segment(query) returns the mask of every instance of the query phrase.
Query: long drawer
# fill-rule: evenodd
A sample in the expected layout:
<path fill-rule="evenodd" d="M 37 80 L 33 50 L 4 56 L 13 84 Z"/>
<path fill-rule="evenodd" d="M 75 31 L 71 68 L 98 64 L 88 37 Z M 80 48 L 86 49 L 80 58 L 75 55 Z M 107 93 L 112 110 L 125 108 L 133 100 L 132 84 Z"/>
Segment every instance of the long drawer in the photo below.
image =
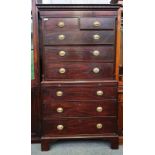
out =
<path fill-rule="evenodd" d="M 99 62 L 115 62 L 115 50 L 114 46 L 66 46 L 49 46 L 51 47 L 46 46 L 45 48 L 44 46 L 44 59 L 45 63 L 50 63 L 56 61 L 54 62 L 65 61 L 71 61 L 73 62 L 78 61 Z"/>
<path fill-rule="evenodd" d="M 67 79 L 114 79 L 114 73 L 115 69 L 114 67 L 114 63 L 98 63 L 76 62 L 46 62 L 44 68 L 44 79 L 46 80 Z"/>
<path fill-rule="evenodd" d="M 44 119 L 42 125 L 43 123 L 43 128 L 42 130 L 43 136 L 59 136 L 66 135 L 64 136 L 73 135 L 81 135 L 96 134 L 100 134 L 115 133 L 117 124 L 116 117 L 86 117 L 84 118 L 70 118 L 52 119 Z"/>
<path fill-rule="evenodd" d="M 97 100 L 112 99 L 116 99 L 117 97 L 117 83 L 116 81 L 102 82 L 104 81 L 98 82 L 78 82 L 78 80 L 75 84 L 75 82 L 71 82 L 65 81 L 67 82 L 62 81 L 63 82 L 59 81 L 55 82 L 42 82 L 42 98 L 45 102 L 58 101 L 62 101 L 67 100 L 65 101 L 90 100 Z"/>
<path fill-rule="evenodd" d="M 44 45 L 78 45 L 78 44 L 82 45 L 91 44 L 89 45 L 102 44 L 108 44 L 113 45 L 115 42 L 115 31 L 110 30 L 108 31 L 72 31 L 58 32 L 54 32 L 54 31 L 50 33 L 44 33 Z"/>
<path fill-rule="evenodd" d="M 43 117 L 53 118 L 56 117 L 79 117 L 96 116 L 115 116 L 117 115 L 116 111 L 117 107 L 116 100 L 111 100 L 95 101 L 89 100 L 91 101 L 57 101 L 49 102 L 43 101 L 42 107 L 43 111 Z"/>

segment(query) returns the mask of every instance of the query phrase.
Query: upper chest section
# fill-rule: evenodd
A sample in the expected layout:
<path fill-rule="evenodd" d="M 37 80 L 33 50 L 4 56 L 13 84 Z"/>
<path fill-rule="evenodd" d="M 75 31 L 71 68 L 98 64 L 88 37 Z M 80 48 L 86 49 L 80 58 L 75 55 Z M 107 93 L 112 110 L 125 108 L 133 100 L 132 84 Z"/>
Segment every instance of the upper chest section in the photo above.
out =
<path fill-rule="evenodd" d="M 117 18 L 117 9 L 115 8 L 110 8 L 106 7 L 106 8 L 91 6 L 55 6 L 45 7 L 45 6 L 39 8 L 39 15 L 40 19 L 39 23 L 41 32 L 42 32 L 43 44 L 46 45 L 66 45 L 70 44 L 74 45 L 83 44 L 109 44 L 113 45 L 115 42 L 115 34 Z"/>

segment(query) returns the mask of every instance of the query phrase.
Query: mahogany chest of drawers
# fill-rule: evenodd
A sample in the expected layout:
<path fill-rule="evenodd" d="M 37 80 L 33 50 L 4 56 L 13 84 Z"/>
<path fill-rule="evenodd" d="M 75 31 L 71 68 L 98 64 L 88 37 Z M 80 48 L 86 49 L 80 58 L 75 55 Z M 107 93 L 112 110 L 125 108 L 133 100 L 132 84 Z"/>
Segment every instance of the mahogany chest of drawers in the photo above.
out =
<path fill-rule="evenodd" d="M 42 150 L 45 151 L 49 149 L 49 143 L 55 140 L 62 139 L 90 138 L 89 139 L 99 138 L 111 141 L 111 147 L 115 149 L 118 148 L 117 119 L 117 81 L 115 78 L 116 52 L 116 37 L 117 15 L 118 6 L 104 5 L 38 5 L 39 13 L 39 33 L 40 64 L 42 69 L 41 72 L 41 103 L 42 109 L 41 122 L 41 142 Z"/>

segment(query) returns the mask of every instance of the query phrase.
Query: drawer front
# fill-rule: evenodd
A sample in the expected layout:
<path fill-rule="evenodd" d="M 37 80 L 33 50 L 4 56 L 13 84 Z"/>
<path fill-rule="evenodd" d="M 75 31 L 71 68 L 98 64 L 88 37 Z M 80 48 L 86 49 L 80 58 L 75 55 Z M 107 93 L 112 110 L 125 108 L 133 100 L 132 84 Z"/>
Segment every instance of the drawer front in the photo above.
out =
<path fill-rule="evenodd" d="M 112 63 L 85 63 L 73 62 L 75 63 L 67 62 L 60 62 L 59 64 L 57 63 L 45 63 L 45 72 L 44 76 L 45 80 L 65 79 L 101 79 L 113 79 L 114 77 L 114 64 Z"/>
<path fill-rule="evenodd" d="M 70 135 L 83 134 L 81 135 L 94 134 L 115 133 L 116 131 L 116 122 L 117 122 L 115 117 L 106 117 L 108 118 L 103 117 L 99 117 L 93 118 L 89 117 L 87 118 L 67 118 L 57 119 L 43 120 L 43 135 L 46 136 L 55 136 Z"/>
<path fill-rule="evenodd" d="M 48 117 L 52 118 L 57 117 L 80 117 L 97 116 L 116 116 L 116 100 L 106 100 L 102 101 L 63 101 L 45 102 L 43 101 L 44 104 L 42 105 L 43 109 L 43 113 L 44 117 Z"/>
<path fill-rule="evenodd" d="M 49 33 L 55 31 L 53 32 L 59 31 L 57 32 L 61 31 L 65 31 L 67 30 L 72 31 L 79 30 L 79 19 L 77 18 L 43 18 L 44 28 L 43 27 L 44 32 Z"/>
<path fill-rule="evenodd" d="M 103 29 L 115 29 L 115 18 L 106 17 L 100 18 L 94 17 L 96 18 L 80 18 L 80 29 L 88 30 Z"/>
<path fill-rule="evenodd" d="M 50 47 L 44 47 L 44 58 L 45 62 L 50 63 L 54 61 L 74 61 L 72 62 L 79 61 L 92 61 L 99 62 L 97 61 L 106 62 L 115 62 L 115 50 L 113 46 L 78 46 L 74 47 L 70 46 L 67 47 L 63 46 L 62 47 L 56 46 L 52 46 Z"/>
<path fill-rule="evenodd" d="M 44 101 L 47 102 L 62 100 L 61 101 L 67 100 L 65 101 L 87 100 L 97 100 L 112 99 L 116 99 L 117 95 L 117 87 L 115 86 L 102 86 L 102 83 L 100 86 L 100 84 L 95 86 L 91 85 L 83 85 L 79 84 L 69 85 L 62 85 L 58 83 L 59 84 L 49 86 L 47 87 L 42 86 L 42 96 Z"/>
<path fill-rule="evenodd" d="M 44 45 L 70 45 L 87 44 L 108 44 L 113 45 L 115 42 L 115 31 L 71 31 L 66 31 L 64 32 L 60 32 L 44 33 Z"/>

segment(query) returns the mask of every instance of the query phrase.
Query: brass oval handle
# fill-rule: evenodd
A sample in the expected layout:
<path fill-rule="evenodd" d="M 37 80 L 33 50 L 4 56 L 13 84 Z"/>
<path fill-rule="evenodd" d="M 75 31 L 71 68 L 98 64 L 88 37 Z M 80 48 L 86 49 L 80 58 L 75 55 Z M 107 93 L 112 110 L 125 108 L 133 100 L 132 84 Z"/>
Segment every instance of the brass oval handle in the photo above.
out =
<path fill-rule="evenodd" d="M 64 128 L 64 126 L 62 125 L 57 125 L 57 129 L 59 130 L 63 130 Z"/>
<path fill-rule="evenodd" d="M 92 24 L 96 27 L 98 27 L 102 24 L 98 21 L 96 21 Z"/>
<path fill-rule="evenodd" d="M 97 67 L 96 66 L 93 70 L 94 73 L 99 73 L 100 71 L 101 70 Z"/>
<path fill-rule="evenodd" d="M 61 91 L 57 91 L 56 94 L 58 96 L 63 96 L 63 92 Z"/>
<path fill-rule="evenodd" d="M 103 108 L 101 107 L 97 107 L 96 110 L 98 112 L 102 112 L 103 110 Z"/>
<path fill-rule="evenodd" d="M 63 112 L 63 108 L 62 107 L 58 107 L 57 110 L 58 113 L 62 113 Z"/>
<path fill-rule="evenodd" d="M 59 56 L 65 56 L 66 52 L 64 51 L 59 51 Z"/>
<path fill-rule="evenodd" d="M 94 35 L 93 36 L 94 41 L 95 40 L 99 40 L 100 39 L 100 35 L 96 34 Z"/>
<path fill-rule="evenodd" d="M 94 52 L 93 50 L 93 55 L 96 56 L 100 55 L 100 51 L 96 50 Z"/>
<path fill-rule="evenodd" d="M 58 24 L 58 25 L 60 28 L 64 27 L 65 23 L 64 25 L 64 22 L 60 21 Z"/>
<path fill-rule="evenodd" d="M 64 68 L 60 68 L 59 71 L 59 73 L 64 74 L 66 71 L 66 69 Z"/>
<path fill-rule="evenodd" d="M 58 38 L 60 40 L 64 40 L 65 39 L 65 35 L 59 35 Z"/>
<path fill-rule="evenodd" d="M 99 96 L 102 96 L 103 95 L 103 91 L 99 90 L 99 92 L 98 90 L 96 94 Z"/>
<path fill-rule="evenodd" d="M 99 129 L 100 129 L 104 126 L 100 123 L 98 123 L 97 125 L 96 123 L 96 128 Z"/>

